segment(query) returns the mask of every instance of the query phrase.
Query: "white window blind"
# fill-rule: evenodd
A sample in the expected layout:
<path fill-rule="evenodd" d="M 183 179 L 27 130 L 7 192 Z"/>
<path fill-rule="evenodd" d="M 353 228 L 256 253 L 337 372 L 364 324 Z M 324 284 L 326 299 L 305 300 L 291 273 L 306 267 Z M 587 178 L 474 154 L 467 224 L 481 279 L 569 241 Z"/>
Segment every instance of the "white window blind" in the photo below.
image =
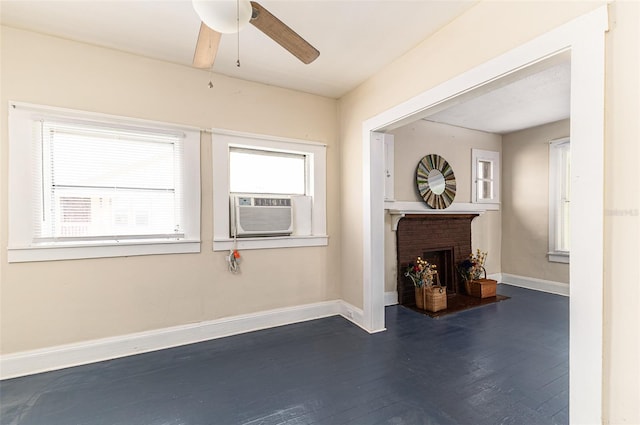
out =
<path fill-rule="evenodd" d="M 109 128 L 92 125 L 42 121 L 33 125 L 41 127 L 40 136 L 42 155 L 41 179 L 42 190 L 41 217 L 35 224 L 38 238 L 43 241 L 52 240 L 151 238 L 183 238 L 181 222 L 182 217 L 180 181 L 181 173 L 179 166 L 182 153 L 181 137 L 177 135 Z"/>

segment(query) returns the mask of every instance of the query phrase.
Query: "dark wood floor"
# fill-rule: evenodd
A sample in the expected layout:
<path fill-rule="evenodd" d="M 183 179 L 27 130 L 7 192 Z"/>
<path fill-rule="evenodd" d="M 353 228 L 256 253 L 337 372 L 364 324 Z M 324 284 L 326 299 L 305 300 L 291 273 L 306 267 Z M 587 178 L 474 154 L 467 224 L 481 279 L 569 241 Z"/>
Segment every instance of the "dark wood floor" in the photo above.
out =
<path fill-rule="evenodd" d="M 105 362 L 0 382 L 0 423 L 6 424 L 70 425 L 125 424 L 183 425 L 230 424 L 260 425 L 345 424 L 474 424 L 568 424 L 568 298 L 501 285 L 497 292 L 510 296 L 509 300 L 438 318 L 431 318 L 399 306 L 387 307 L 387 332 L 369 335 L 341 317 L 333 317 Z"/>

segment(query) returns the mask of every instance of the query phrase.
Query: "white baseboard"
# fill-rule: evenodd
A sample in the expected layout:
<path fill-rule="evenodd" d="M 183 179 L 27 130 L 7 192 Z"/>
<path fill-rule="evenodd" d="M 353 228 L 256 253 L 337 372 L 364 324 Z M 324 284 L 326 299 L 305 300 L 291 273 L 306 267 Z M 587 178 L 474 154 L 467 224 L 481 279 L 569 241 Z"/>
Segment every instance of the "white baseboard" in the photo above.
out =
<path fill-rule="evenodd" d="M 487 277 L 488 279 L 492 279 L 497 281 L 499 284 L 502 280 L 502 273 L 496 273 L 494 274 L 488 274 Z"/>
<path fill-rule="evenodd" d="M 498 282 L 514 286 L 546 292 L 565 296 L 569 296 L 569 284 L 565 283 L 540 279 L 515 275 L 506 273 L 499 274 L 500 279 L 496 279 Z"/>
<path fill-rule="evenodd" d="M 336 315 L 340 315 L 362 328 L 364 323 L 362 310 L 340 300 L 335 300 L 266 311 L 197 323 L 113 337 L 22 352 L 0 356 L 0 379 L 6 379 L 128 356 L 153 351 L 274 327 Z"/>
<path fill-rule="evenodd" d="M 384 293 L 384 305 L 387 306 L 394 305 L 398 304 L 398 295 L 397 291 L 390 291 Z"/>
<path fill-rule="evenodd" d="M 364 313 L 362 309 L 358 308 L 343 300 L 338 300 L 339 306 L 339 314 L 345 318 L 369 333 L 373 333 L 364 327 Z"/>

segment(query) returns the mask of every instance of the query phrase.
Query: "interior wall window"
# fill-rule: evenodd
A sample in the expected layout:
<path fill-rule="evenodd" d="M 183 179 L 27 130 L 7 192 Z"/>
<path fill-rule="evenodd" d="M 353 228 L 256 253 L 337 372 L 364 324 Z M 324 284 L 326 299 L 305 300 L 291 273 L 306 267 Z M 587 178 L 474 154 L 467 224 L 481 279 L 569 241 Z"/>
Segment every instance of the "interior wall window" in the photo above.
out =
<path fill-rule="evenodd" d="M 500 203 L 500 173 L 499 152 L 482 150 L 476 149 L 472 149 L 472 202 L 477 203 Z"/>
<path fill-rule="evenodd" d="M 177 252 L 199 252 L 199 187 L 194 188 L 189 185 L 199 184 L 199 132 L 166 127 L 94 114 L 29 105 L 15 104 L 10 109 L 10 143 L 12 148 L 10 160 L 10 258 L 16 261 L 27 261 L 175 252 L 166 246 L 157 250 L 153 243 L 196 243 L 188 247 L 177 248 Z M 144 250 L 140 247 L 104 250 L 106 246 L 143 245 L 148 245 Z M 196 170 L 187 170 L 197 164 Z"/>
<path fill-rule="evenodd" d="M 549 145 L 549 255 L 549 261 L 569 263 L 570 255 L 570 197 L 571 199 L 570 182 L 571 156 L 569 137 L 557 140 L 551 141 Z"/>
<path fill-rule="evenodd" d="M 266 136 L 239 133 L 215 129 L 212 133 L 214 186 L 214 250 L 228 250 L 237 243 L 239 249 L 252 249 L 327 245 L 326 224 L 326 146 L 320 143 Z M 280 210 L 290 209 L 289 224 L 285 226 L 284 213 Z M 273 213 L 283 220 L 283 226 L 277 226 Z M 234 242 L 236 236 L 241 239 Z"/>

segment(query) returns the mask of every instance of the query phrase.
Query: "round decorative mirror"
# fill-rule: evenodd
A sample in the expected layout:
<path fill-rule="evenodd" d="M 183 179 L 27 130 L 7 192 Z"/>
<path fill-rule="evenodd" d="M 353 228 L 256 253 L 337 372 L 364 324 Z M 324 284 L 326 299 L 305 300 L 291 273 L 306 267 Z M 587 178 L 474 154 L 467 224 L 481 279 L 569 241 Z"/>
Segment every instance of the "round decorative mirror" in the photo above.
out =
<path fill-rule="evenodd" d="M 439 155 L 432 154 L 424 156 L 418 164 L 416 171 L 416 179 L 418 192 L 422 198 L 431 208 L 438 209 L 443 209 L 448 207 L 454 200 L 456 191 L 456 182 L 453 170 L 447 161 Z"/>
<path fill-rule="evenodd" d="M 440 195 L 444 192 L 445 188 L 445 180 L 443 175 L 440 171 L 436 169 L 432 169 L 428 175 L 427 182 L 430 189 L 435 195 Z"/>

